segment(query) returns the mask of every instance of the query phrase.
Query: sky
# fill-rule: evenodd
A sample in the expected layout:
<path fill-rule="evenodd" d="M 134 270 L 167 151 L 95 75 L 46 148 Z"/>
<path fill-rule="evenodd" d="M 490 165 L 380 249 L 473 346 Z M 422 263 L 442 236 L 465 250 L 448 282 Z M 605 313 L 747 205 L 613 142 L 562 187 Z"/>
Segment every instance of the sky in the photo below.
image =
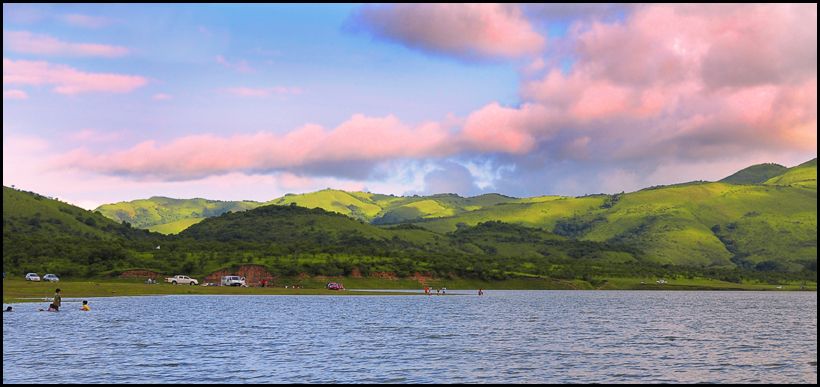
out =
<path fill-rule="evenodd" d="M 492 192 L 518 197 L 627 192 L 654 185 L 722 178 L 750 165 L 772 161 L 789 167 L 817 157 L 817 4 L 704 5 L 420 4 L 342 5 L 57 5 L 3 4 L 3 184 L 57 198 L 91 210 L 101 204 L 156 196 L 265 201 L 284 195 L 330 188 L 401 195 L 447 193 L 469 196 Z"/>

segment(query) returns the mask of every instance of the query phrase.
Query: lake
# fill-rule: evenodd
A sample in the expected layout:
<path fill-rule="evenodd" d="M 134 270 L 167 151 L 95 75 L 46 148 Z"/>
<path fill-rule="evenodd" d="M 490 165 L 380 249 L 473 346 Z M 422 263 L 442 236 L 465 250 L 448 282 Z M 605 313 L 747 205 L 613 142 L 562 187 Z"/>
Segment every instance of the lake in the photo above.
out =
<path fill-rule="evenodd" d="M 465 295 L 429 296 L 170 296 L 89 299 L 92 312 L 81 312 L 78 300 L 66 300 L 60 313 L 36 312 L 49 303 L 14 304 L 15 312 L 3 314 L 3 383 L 372 383 L 606 383 L 610 382 L 817 383 L 817 293 L 809 292 L 491 291 L 480 297 L 471 292 Z"/>

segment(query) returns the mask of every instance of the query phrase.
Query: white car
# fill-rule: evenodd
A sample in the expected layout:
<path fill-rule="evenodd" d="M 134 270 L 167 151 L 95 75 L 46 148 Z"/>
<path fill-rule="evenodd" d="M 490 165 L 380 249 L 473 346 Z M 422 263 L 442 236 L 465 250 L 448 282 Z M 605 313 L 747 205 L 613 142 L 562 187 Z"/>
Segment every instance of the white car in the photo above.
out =
<path fill-rule="evenodd" d="M 245 277 L 235 276 L 223 276 L 221 282 L 221 286 L 234 286 L 247 287 Z"/>
<path fill-rule="evenodd" d="M 166 282 L 175 285 L 179 284 L 198 285 L 198 281 L 195 279 L 182 275 L 176 275 L 176 276 L 168 278 L 166 278 Z"/>
<path fill-rule="evenodd" d="M 37 273 L 28 273 L 27 275 L 26 273 L 25 279 L 28 281 L 32 281 L 37 282 L 41 281 L 41 279 Z"/>
<path fill-rule="evenodd" d="M 58 282 L 61 280 L 54 274 L 46 274 L 46 275 L 42 277 L 43 282 L 44 281 L 53 282 Z"/>

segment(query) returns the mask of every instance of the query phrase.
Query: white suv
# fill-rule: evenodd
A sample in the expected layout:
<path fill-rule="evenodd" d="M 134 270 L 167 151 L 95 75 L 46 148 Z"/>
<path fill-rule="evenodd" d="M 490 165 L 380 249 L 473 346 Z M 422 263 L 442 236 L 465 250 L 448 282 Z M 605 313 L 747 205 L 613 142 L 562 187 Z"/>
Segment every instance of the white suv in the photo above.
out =
<path fill-rule="evenodd" d="M 234 286 L 247 287 L 245 277 L 235 276 L 223 276 L 221 281 L 221 285 L 224 286 Z"/>
<path fill-rule="evenodd" d="M 28 281 L 32 281 L 37 282 L 41 281 L 41 280 L 37 273 L 28 273 L 27 275 L 26 273 L 25 279 Z"/>

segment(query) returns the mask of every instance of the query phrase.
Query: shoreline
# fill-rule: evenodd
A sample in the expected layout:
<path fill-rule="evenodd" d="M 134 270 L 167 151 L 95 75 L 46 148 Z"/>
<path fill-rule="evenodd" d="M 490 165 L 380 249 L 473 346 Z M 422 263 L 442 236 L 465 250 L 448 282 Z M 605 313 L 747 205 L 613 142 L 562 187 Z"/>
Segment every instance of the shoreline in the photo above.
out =
<path fill-rule="evenodd" d="M 312 296 L 411 295 L 424 295 L 419 281 L 345 278 L 315 278 L 303 281 L 303 288 L 265 287 L 213 287 L 159 284 L 150 285 L 139 282 L 120 280 L 70 280 L 53 283 L 35 283 L 17 279 L 7 279 L 3 281 L 3 303 L 24 303 L 48 301 L 52 297 L 56 288 L 61 288 L 64 297 L 72 299 L 78 298 L 173 295 L 234 295 Z M 635 278 L 612 278 L 599 281 L 597 286 L 578 280 L 571 281 L 530 279 L 515 279 L 491 282 L 471 280 L 436 280 L 426 285 L 434 289 L 446 286 L 451 295 L 464 295 L 463 291 L 474 291 L 480 288 L 486 291 L 507 290 L 568 290 L 703 291 L 816 291 L 816 283 L 806 283 L 802 290 L 801 284 L 793 283 L 780 285 L 753 283 L 731 283 L 713 280 L 695 279 L 670 280 L 664 284 L 649 283 Z M 342 291 L 326 290 L 322 284 L 326 281 L 342 282 L 350 290 Z"/>

